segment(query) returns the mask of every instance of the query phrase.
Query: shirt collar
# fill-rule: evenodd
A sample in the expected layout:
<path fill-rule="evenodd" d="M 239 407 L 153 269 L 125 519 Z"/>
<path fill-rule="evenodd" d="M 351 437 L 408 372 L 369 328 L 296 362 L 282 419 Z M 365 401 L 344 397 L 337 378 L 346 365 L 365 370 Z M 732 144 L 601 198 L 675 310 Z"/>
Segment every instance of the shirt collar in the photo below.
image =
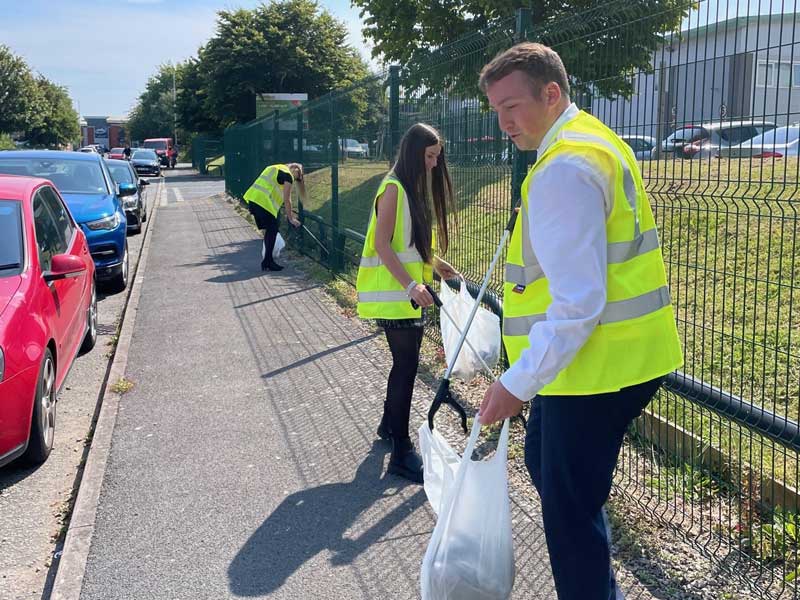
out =
<path fill-rule="evenodd" d="M 540 157 L 549 146 L 553 142 L 557 132 L 565 123 L 579 114 L 579 110 L 573 101 L 565 110 L 564 110 L 545 135 L 538 149 L 538 154 Z"/>

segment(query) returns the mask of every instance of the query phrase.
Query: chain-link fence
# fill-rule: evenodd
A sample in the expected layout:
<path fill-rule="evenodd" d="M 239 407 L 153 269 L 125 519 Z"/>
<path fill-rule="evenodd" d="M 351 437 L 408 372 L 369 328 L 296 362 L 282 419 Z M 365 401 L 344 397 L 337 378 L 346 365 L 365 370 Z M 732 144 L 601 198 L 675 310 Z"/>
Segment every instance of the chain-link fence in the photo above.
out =
<path fill-rule="evenodd" d="M 477 73 L 490 57 L 520 40 L 542 41 L 559 51 L 570 73 L 574 101 L 618 132 L 636 153 L 656 216 L 685 355 L 684 370 L 673 374 L 626 441 L 616 478 L 616 490 L 642 507 L 649 518 L 673 528 L 715 561 L 723 576 L 738 579 L 758 598 L 797 597 L 798 554 L 798 451 L 800 447 L 800 318 L 794 304 L 800 266 L 798 203 L 798 145 L 800 113 L 800 51 L 796 2 L 616 2 L 542 22 L 528 10 L 438 50 L 415 67 L 394 68 L 293 110 L 227 129 L 225 133 L 226 188 L 239 198 L 268 163 L 304 162 L 308 195 L 301 218 L 323 247 L 302 231 L 296 240 L 304 250 L 353 283 L 375 193 L 405 129 L 417 120 L 437 127 L 446 139 L 444 152 L 458 194 L 453 241 L 446 257 L 474 283 L 483 278 L 533 156 L 515 151 L 477 90 Z M 501 308 L 502 272 L 498 270 L 491 279 L 490 306 Z"/>

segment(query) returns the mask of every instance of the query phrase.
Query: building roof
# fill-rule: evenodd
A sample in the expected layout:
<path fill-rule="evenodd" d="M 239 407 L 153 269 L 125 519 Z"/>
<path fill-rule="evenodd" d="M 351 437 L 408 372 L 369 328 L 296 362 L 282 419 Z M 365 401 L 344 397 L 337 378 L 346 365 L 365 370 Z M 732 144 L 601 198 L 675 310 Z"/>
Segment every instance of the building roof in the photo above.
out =
<path fill-rule="evenodd" d="M 689 33 L 697 35 L 704 35 L 710 32 L 713 35 L 726 32 L 731 31 L 748 26 L 778 21 L 793 27 L 800 25 L 800 13 L 779 13 L 775 14 L 767 14 L 735 17 L 730 19 L 705 24 L 700 26 L 696 26 L 681 30 L 680 34 L 684 35 Z M 665 37 L 670 41 L 675 34 L 671 34 Z"/>

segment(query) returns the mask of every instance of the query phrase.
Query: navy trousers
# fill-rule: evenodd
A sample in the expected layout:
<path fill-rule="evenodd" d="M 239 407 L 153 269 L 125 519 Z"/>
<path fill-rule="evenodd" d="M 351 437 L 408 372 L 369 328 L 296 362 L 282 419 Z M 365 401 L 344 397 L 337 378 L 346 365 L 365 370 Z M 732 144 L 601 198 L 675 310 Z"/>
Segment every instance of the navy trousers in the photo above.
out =
<path fill-rule="evenodd" d="M 587 396 L 537 396 L 532 402 L 525 441 L 525 463 L 541 499 L 544 527 L 554 580 L 559 600 L 613 600 L 616 596 L 616 585 L 611 567 L 608 531 L 603 507 L 610 493 L 613 474 L 625 432 L 633 419 L 639 415 L 655 394 L 664 378 L 658 378 L 617 392 Z"/>

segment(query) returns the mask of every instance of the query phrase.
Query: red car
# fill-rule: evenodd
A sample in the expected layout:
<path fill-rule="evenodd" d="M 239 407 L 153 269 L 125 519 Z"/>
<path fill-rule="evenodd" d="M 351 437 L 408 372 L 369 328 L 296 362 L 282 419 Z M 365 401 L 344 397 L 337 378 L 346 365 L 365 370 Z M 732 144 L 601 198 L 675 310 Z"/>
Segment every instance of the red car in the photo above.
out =
<path fill-rule="evenodd" d="M 80 351 L 88 351 L 95 345 L 97 336 L 97 302 L 94 275 L 95 269 L 85 236 L 73 219 L 54 185 L 45 179 L 0 175 L 0 466 L 20 456 L 33 463 L 44 462 L 53 446 L 57 395 L 75 358 Z"/>
<path fill-rule="evenodd" d="M 107 156 L 108 159 L 124 160 L 126 158 L 124 152 L 124 148 L 120 147 L 115 147 L 110 150 Z"/>

